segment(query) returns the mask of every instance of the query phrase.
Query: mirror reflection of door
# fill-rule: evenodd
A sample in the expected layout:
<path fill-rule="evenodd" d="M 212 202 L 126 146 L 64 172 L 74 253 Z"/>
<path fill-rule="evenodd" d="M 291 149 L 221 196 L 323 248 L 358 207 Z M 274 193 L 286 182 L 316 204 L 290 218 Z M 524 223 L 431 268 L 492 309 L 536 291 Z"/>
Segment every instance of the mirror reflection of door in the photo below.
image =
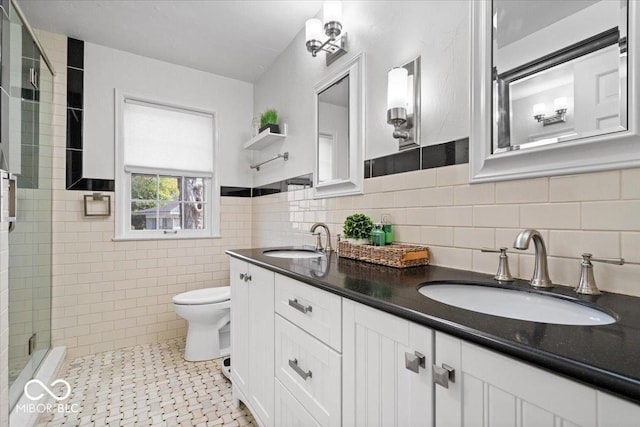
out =
<path fill-rule="evenodd" d="M 578 0 L 566 2 L 538 0 L 493 0 L 493 40 L 494 112 L 495 119 L 493 153 L 521 149 L 626 130 L 627 125 L 627 72 L 627 0 Z"/>
<path fill-rule="evenodd" d="M 318 167 L 318 182 L 322 183 L 339 180 L 343 180 L 349 178 L 349 77 L 348 75 L 322 92 L 318 96 L 318 151 L 317 155 Z"/>

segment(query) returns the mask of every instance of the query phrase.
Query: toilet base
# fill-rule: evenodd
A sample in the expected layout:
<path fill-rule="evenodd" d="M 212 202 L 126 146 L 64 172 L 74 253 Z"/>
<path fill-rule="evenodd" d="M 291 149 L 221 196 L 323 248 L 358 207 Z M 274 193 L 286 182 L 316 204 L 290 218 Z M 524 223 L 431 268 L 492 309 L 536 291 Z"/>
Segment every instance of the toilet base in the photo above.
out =
<path fill-rule="evenodd" d="M 188 328 L 184 357 L 186 361 L 194 362 L 215 359 L 230 355 L 229 336 L 228 327 L 226 327 L 219 331 L 215 329 L 210 325 L 203 325 L 190 322 Z"/>

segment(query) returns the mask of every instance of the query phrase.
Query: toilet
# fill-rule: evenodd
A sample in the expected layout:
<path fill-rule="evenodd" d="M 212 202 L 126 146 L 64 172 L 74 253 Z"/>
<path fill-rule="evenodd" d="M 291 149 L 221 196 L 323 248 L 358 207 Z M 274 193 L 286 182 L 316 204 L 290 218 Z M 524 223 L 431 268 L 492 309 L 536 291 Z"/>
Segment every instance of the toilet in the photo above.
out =
<path fill-rule="evenodd" d="M 173 297 L 173 303 L 176 314 L 188 321 L 188 328 L 184 358 L 188 361 L 203 361 L 218 358 L 229 355 L 230 351 L 230 332 L 229 328 L 230 316 L 230 286 L 200 289 L 182 293 Z"/>

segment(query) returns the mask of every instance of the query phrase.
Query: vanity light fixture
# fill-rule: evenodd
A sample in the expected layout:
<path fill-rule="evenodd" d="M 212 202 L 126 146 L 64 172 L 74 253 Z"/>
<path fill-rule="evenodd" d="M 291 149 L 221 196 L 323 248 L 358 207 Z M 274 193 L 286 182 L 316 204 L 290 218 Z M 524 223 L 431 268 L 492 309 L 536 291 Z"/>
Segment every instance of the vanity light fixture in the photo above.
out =
<path fill-rule="evenodd" d="M 396 67 L 389 71 L 388 75 L 387 108 L 387 123 L 394 126 L 393 138 L 398 139 L 399 150 L 404 150 L 414 148 L 419 146 L 420 117 L 420 57 L 401 67 Z"/>
<path fill-rule="evenodd" d="M 339 1 L 325 1 L 323 10 L 324 26 L 321 20 L 315 18 L 307 20 L 305 25 L 306 43 L 307 50 L 315 57 L 319 51 L 326 51 L 326 65 L 328 66 L 341 56 L 347 53 L 347 34 L 342 32 L 342 3 Z M 329 39 L 322 41 L 325 34 Z"/>
<path fill-rule="evenodd" d="M 542 103 L 533 105 L 533 113 L 534 119 L 539 122 L 543 122 L 543 126 L 560 123 L 566 122 L 566 114 L 567 110 L 568 102 L 566 97 L 559 97 L 554 100 L 554 109 L 556 114 L 549 117 L 545 117 L 546 106 Z"/>

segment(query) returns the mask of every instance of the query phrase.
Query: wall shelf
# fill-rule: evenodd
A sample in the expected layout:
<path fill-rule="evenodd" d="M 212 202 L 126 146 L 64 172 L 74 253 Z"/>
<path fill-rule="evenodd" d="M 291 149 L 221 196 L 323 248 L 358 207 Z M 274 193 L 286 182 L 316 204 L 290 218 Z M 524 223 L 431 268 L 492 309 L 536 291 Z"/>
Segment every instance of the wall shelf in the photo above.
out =
<path fill-rule="evenodd" d="M 287 125 L 283 123 L 282 127 L 283 133 L 271 133 L 269 129 L 267 129 L 252 138 L 243 145 L 243 149 L 248 150 L 260 150 L 276 142 L 286 138 L 287 134 Z"/>

